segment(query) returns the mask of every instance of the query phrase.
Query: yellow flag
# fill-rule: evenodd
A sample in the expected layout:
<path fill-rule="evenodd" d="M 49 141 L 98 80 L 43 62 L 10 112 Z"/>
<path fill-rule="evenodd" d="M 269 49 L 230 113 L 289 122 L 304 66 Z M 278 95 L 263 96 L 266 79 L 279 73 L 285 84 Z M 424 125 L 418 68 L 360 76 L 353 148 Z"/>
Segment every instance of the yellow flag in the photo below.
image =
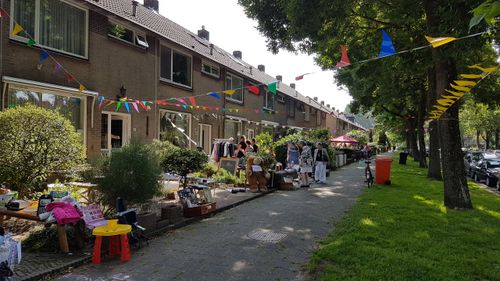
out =
<path fill-rule="evenodd" d="M 427 36 L 425 36 L 425 37 L 430 44 L 431 44 L 433 48 L 436 48 L 440 46 L 444 45 L 448 43 L 456 40 L 456 38 L 454 37 L 441 37 L 435 38 Z"/>
<path fill-rule="evenodd" d="M 22 26 L 16 23 L 12 32 L 12 35 L 16 35 L 23 31 L 24 30 Z"/>
<path fill-rule="evenodd" d="M 472 87 L 476 85 L 477 83 L 472 81 L 460 80 L 454 80 L 454 83 L 460 86 L 470 86 Z"/>
<path fill-rule="evenodd" d="M 81 84 L 80 83 L 79 90 L 81 92 L 82 92 L 86 90 L 86 88 Z"/>
<path fill-rule="evenodd" d="M 479 74 L 460 74 L 460 77 L 466 79 L 479 79 L 483 78 L 483 76 Z"/>
<path fill-rule="evenodd" d="M 460 97 L 452 95 L 453 96 L 448 95 L 444 96 L 440 96 L 445 99 L 456 100 L 460 99 Z"/>
<path fill-rule="evenodd" d="M 442 99 L 444 98 L 437 100 L 436 102 L 441 105 L 448 107 L 454 104 L 455 102 L 455 101 L 447 99 Z"/>
<path fill-rule="evenodd" d="M 468 92 L 470 92 L 470 88 L 456 85 L 452 84 L 450 84 L 451 87 L 459 91 Z"/>
<path fill-rule="evenodd" d="M 225 94 L 228 95 L 232 95 L 237 91 L 235 90 L 228 90 L 221 92 Z"/>
<path fill-rule="evenodd" d="M 433 107 L 440 111 L 444 111 L 443 112 L 447 110 L 447 108 L 445 107 L 440 106 L 436 105 L 433 105 Z"/>
<path fill-rule="evenodd" d="M 450 93 L 455 96 L 460 97 L 461 97 L 466 93 L 461 92 L 457 92 L 449 90 L 444 90 L 449 93 Z"/>
<path fill-rule="evenodd" d="M 477 65 L 468 66 L 468 68 L 481 70 L 482 71 L 488 73 L 494 72 L 497 68 L 497 67 L 484 68 L 479 65 L 475 64 Z"/>

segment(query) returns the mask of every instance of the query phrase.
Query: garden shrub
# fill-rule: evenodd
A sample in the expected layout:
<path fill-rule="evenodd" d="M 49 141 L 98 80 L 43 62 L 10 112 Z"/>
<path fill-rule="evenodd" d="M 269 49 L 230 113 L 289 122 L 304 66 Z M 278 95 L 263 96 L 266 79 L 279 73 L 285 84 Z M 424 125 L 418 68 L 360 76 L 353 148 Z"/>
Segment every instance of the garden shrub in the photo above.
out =
<path fill-rule="evenodd" d="M 168 141 L 154 140 L 149 146 L 159 159 L 164 159 L 167 155 L 168 154 L 176 150 L 179 150 L 180 148 L 172 143 Z"/>
<path fill-rule="evenodd" d="M 181 179 L 183 187 L 186 187 L 186 178 L 189 173 L 193 173 L 203 169 L 208 161 L 208 157 L 202 152 L 187 149 L 179 148 L 167 154 L 161 161 L 161 166 L 165 172 L 175 173 L 183 178 Z"/>
<path fill-rule="evenodd" d="M 56 111 L 46 109 L 32 105 L 21 106 L 0 112 L 0 182 L 6 182 L 9 188 L 19 191 L 21 195 L 26 195 L 32 192 L 42 191 L 41 183 L 45 181 L 51 173 L 67 170 L 83 162 L 85 155 L 82 139 L 80 135 L 69 120 Z"/>
<path fill-rule="evenodd" d="M 272 136 L 269 133 L 265 132 L 260 134 L 255 137 L 257 145 L 258 145 L 258 151 L 267 152 L 273 151 L 272 150 L 273 144 L 273 140 Z"/>
<path fill-rule="evenodd" d="M 161 177 L 161 170 L 159 160 L 150 148 L 146 145 L 134 140 L 129 144 L 124 146 L 119 150 L 112 151 L 109 161 L 109 165 L 103 171 L 104 177 L 100 180 L 98 185 L 103 197 L 104 203 L 110 206 L 114 206 L 117 196 L 125 199 L 127 203 L 133 204 L 138 203 L 143 203 L 152 198 L 160 192 L 160 187 L 159 180 Z"/>
<path fill-rule="evenodd" d="M 346 134 L 348 136 L 354 139 L 359 142 L 360 145 L 366 144 L 368 141 L 368 133 L 358 130 L 353 130 Z"/>

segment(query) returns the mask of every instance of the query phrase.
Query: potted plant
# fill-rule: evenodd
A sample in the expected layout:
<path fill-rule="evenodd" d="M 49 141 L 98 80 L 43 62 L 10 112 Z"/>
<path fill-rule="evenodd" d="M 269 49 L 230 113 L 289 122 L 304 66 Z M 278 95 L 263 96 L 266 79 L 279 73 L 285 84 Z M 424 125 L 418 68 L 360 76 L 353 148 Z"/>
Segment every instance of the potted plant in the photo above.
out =
<path fill-rule="evenodd" d="M 204 153 L 194 150 L 183 149 L 179 149 L 165 155 L 161 162 L 161 165 L 165 172 L 175 173 L 181 177 L 181 184 L 184 189 L 187 185 L 187 175 L 203 169 L 208 161 L 208 157 Z"/>

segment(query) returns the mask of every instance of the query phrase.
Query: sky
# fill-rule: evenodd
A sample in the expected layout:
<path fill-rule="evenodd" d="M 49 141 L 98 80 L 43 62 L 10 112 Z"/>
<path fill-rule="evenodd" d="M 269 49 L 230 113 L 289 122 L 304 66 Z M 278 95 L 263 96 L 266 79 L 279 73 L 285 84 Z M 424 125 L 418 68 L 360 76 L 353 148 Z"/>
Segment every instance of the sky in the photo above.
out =
<path fill-rule="evenodd" d="M 219 0 L 215 1 L 195 0 L 184 0 L 180 1 L 168 0 L 159 0 L 159 13 L 195 33 L 204 25 L 210 33 L 210 41 L 214 44 L 231 53 L 235 50 L 242 51 L 243 60 L 255 67 L 260 64 L 264 64 L 266 68 L 266 73 L 274 77 L 278 75 L 283 75 L 283 82 L 287 84 L 296 83 L 296 89 L 305 96 L 315 97 L 336 108 L 343 111 L 351 99 L 347 91 L 339 90 L 333 78 L 333 71 L 322 72 L 314 62 L 314 58 L 305 54 L 295 54 L 280 50 L 279 54 L 275 55 L 268 51 L 266 45 L 266 38 L 256 30 L 257 22 L 250 19 L 244 14 L 243 8 L 237 4 L 237 0 Z M 317 71 L 321 73 L 305 76 L 304 80 L 294 81 L 295 77 L 302 74 Z"/>

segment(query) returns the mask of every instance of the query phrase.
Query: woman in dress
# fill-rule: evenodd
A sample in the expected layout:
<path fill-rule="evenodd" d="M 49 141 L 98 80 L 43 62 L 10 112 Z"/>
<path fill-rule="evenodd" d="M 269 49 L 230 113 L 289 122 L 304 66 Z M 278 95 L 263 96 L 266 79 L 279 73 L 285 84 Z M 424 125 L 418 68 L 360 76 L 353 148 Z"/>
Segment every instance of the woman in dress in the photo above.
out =
<path fill-rule="evenodd" d="M 313 156 L 312 155 L 310 147 L 308 146 L 307 145 L 305 141 L 300 141 L 299 143 L 299 147 L 300 147 L 302 151 L 300 155 L 299 160 L 300 170 L 299 170 L 301 182 L 301 187 L 310 187 L 309 182 L 309 173 L 312 173 Z"/>
<path fill-rule="evenodd" d="M 295 143 L 291 142 L 289 142 L 287 148 L 287 167 L 289 168 L 293 168 L 297 165 L 299 164 L 299 150 Z"/>

